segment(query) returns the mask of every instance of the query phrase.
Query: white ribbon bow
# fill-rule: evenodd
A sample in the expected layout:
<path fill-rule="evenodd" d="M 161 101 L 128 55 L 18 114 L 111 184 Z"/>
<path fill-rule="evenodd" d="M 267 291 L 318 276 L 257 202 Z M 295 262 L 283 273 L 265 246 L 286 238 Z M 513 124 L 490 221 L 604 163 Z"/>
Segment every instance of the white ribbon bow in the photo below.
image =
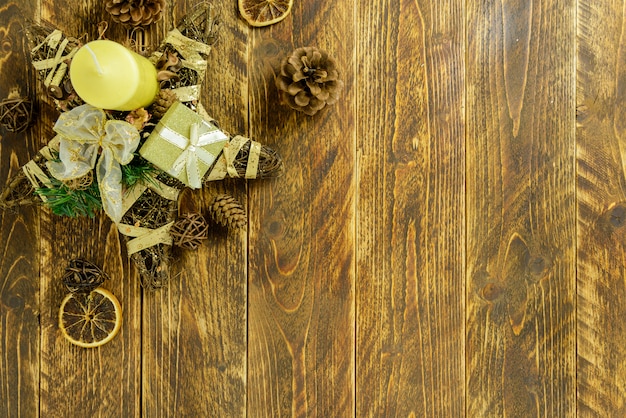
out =
<path fill-rule="evenodd" d="M 60 115 L 53 129 L 60 136 L 59 155 L 60 162 L 51 161 L 47 163 L 50 173 L 59 180 L 67 180 L 82 177 L 95 167 L 104 212 L 117 224 L 122 219 L 122 174 L 120 165 L 127 165 L 133 158 L 133 153 L 139 145 L 140 137 L 138 130 L 127 122 L 115 120 L 107 120 L 106 114 L 102 110 L 90 105 L 82 105 Z M 98 150 L 102 148 L 101 156 L 98 160 Z"/>
<path fill-rule="evenodd" d="M 201 147 L 214 143 L 223 141 L 229 139 L 226 135 L 205 122 L 197 122 L 190 125 L 190 136 L 187 138 L 163 125 L 157 127 L 158 133 L 161 137 L 182 150 L 183 151 L 174 162 L 171 169 L 166 172 L 175 177 L 179 176 L 183 169 L 186 169 L 189 186 L 195 189 L 202 188 L 201 177 L 198 165 L 199 160 L 210 166 L 217 157 Z M 207 127 L 214 130 L 200 134 L 200 128 Z"/>

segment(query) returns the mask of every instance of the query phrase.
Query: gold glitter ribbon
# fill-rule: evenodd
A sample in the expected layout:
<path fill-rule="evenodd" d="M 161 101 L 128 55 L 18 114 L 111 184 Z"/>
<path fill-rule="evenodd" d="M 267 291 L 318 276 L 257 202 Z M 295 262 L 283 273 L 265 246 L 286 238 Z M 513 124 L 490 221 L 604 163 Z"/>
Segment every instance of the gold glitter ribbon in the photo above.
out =
<path fill-rule="evenodd" d="M 173 222 L 155 229 L 118 223 L 118 231 L 122 234 L 134 238 L 127 242 L 127 253 L 131 255 L 144 249 L 160 244 L 172 245 L 172 240 L 169 231 Z M 122 207 L 123 213 L 127 212 L 148 188 L 168 200 L 174 201 L 178 200 L 179 190 L 164 184 L 153 177 L 152 179 L 136 185 L 125 194 Z"/>
<path fill-rule="evenodd" d="M 129 255 L 136 253 L 144 249 L 160 244 L 172 245 L 172 238 L 169 233 L 170 229 L 174 223 L 173 221 L 156 229 L 152 229 L 143 227 L 139 227 L 123 224 L 118 224 L 118 231 L 124 235 L 135 238 L 127 242 L 127 251 Z"/>
<path fill-rule="evenodd" d="M 181 57 L 181 63 L 183 67 L 196 71 L 198 83 L 203 80 L 206 72 L 207 62 L 201 54 L 208 56 L 211 50 L 211 46 L 184 36 L 178 29 L 174 29 L 167 34 L 163 44 L 165 45 L 169 44 L 177 51 Z M 195 101 L 199 100 L 201 89 L 200 84 L 187 86 L 171 89 L 180 102 L 184 102 Z M 152 55 L 151 60 L 156 63 L 162 55 L 162 52 L 157 52 Z"/>
<path fill-rule="evenodd" d="M 221 180 L 227 177 L 240 178 L 234 163 L 239 152 L 246 143 L 250 142 L 250 147 L 245 176 L 246 179 L 252 179 L 257 178 L 259 161 L 261 148 L 261 144 L 244 137 L 237 135 L 230 140 L 224 147 L 222 153 L 205 179 L 207 181 Z"/>
<path fill-rule="evenodd" d="M 52 186 L 49 176 L 47 175 L 35 161 L 31 160 L 23 166 L 22 169 L 26 177 L 31 183 L 35 190 L 44 186 L 51 188 Z M 58 135 L 51 139 L 48 145 L 43 147 L 39 152 L 48 162 L 54 158 L 51 151 L 52 150 L 58 151 L 59 141 Z M 43 195 L 39 195 L 43 202 L 47 202 L 47 198 Z"/>
<path fill-rule="evenodd" d="M 44 84 L 47 88 L 51 85 L 58 86 L 66 73 L 69 66 L 64 62 L 72 58 L 78 49 L 78 46 L 73 47 L 66 55 L 63 55 L 67 46 L 70 42 L 68 38 L 64 38 L 61 31 L 57 29 L 48 35 L 43 42 L 36 46 L 31 50 L 31 54 L 33 54 L 46 45 L 52 49 L 57 49 L 55 57 L 33 62 L 34 68 L 39 71 L 50 70 L 44 80 Z"/>

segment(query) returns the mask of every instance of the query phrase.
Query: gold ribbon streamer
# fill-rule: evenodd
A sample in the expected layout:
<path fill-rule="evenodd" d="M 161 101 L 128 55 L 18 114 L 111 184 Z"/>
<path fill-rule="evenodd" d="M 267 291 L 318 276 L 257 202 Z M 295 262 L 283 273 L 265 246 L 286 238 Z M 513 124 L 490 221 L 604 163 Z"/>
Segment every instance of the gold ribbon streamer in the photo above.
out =
<path fill-rule="evenodd" d="M 127 253 L 131 255 L 147 248 L 160 244 L 172 245 L 172 239 L 168 232 L 173 222 L 171 222 L 161 227 L 156 229 L 141 227 L 118 223 L 118 231 L 124 235 L 135 238 L 127 242 Z M 169 186 L 159 181 L 154 177 L 149 181 L 140 183 L 136 185 L 125 194 L 122 203 L 122 213 L 125 214 L 148 188 L 164 198 L 172 201 L 176 201 L 180 192 L 178 189 Z"/>
<path fill-rule="evenodd" d="M 122 203 L 122 213 L 125 214 L 137 201 L 148 188 L 164 198 L 172 201 L 176 201 L 180 192 L 178 189 L 169 186 L 159 181 L 155 177 L 152 180 L 138 184 L 133 187 L 124 195 Z"/>
<path fill-rule="evenodd" d="M 204 79 L 207 65 L 207 61 L 199 54 L 210 55 L 211 46 L 184 36 L 177 28 L 168 33 L 162 45 L 170 45 L 180 53 L 182 66 L 196 72 L 198 77 L 198 82 Z M 200 84 L 172 89 L 179 101 L 186 102 L 199 100 L 200 96 Z M 155 52 L 151 57 L 152 62 L 155 63 L 160 59 L 163 54 L 162 52 Z"/>
<path fill-rule="evenodd" d="M 172 29 L 167 35 L 164 43 L 171 45 L 181 52 L 186 53 L 182 55 L 188 59 L 193 59 L 202 58 L 199 54 L 209 55 L 211 48 L 211 46 L 184 36 L 178 29 Z"/>
<path fill-rule="evenodd" d="M 210 181 L 221 180 L 227 177 L 240 178 L 234 163 L 239 152 L 247 142 L 251 142 L 250 147 L 245 176 L 246 179 L 252 179 L 257 178 L 261 147 L 260 143 L 251 140 L 242 136 L 237 135 L 230 140 L 224 147 L 222 153 L 217 160 L 208 175 L 206 176 L 205 181 Z"/>
<path fill-rule="evenodd" d="M 252 179 L 256 178 L 258 170 L 261 147 L 261 144 L 255 141 L 251 141 L 249 154 L 248 161 L 246 169 L 245 178 L 248 179 Z"/>
<path fill-rule="evenodd" d="M 182 102 L 186 102 L 198 100 L 200 96 L 200 85 L 194 85 L 192 86 L 188 86 L 172 89 L 172 91 L 176 96 L 177 99 Z"/>
<path fill-rule="evenodd" d="M 24 173 L 27 178 L 31 183 L 35 189 L 42 187 L 41 184 L 45 185 L 47 187 L 52 187 L 50 179 L 40 167 L 32 160 L 31 160 L 23 166 L 22 169 Z M 39 195 L 43 202 L 47 202 L 47 198 L 43 195 Z M 39 180 L 41 183 L 40 185 Z"/>
<path fill-rule="evenodd" d="M 65 55 L 63 55 L 67 46 L 70 42 L 68 38 L 63 38 L 62 32 L 59 29 L 55 30 L 46 37 L 43 42 L 38 45 L 31 50 L 31 54 L 33 54 L 45 45 L 53 49 L 57 48 L 55 57 L 33 62 L 33 66 L 37 71 L 50 70 L 44 81 L 44 85 L 48 87 L 51 85 L 59 86 L 59 84 L 66 72 L 68 66 L 64 61 L 72 58 L 79 48 L 75 46 Z"/>
<path fill-rule="evenodd" d="M 173 240 L 169 233 L 170 229 L 174 223 L 173 221 L 157 229 L 153 229 L 123 224 L 118 224 L 118 230 L 121 234 L 135 238 L 127 242 L 127 249 L 129 256 L 142 250 L 159 244 L 172 245 Z"/>
<path fill-rule="evenodd" d="M 27 179 L 28 179 L 35 189 L 42 187 L 42 184 L 47 187 L 53 187 L 49 177 L 35 161 L 31 160 L 23 166 L 22 169 Z M 48 145 L 43 147 L 39 152 L 45 159 L 49 161 L 55 157 L 52 154 L 51 150 L 58 151 L 59 141 L 59 137 L 55 136 L 52 140 L 49 141 Z M 47 202 L 47 198 L 40 194 L 41 201 Z"/>

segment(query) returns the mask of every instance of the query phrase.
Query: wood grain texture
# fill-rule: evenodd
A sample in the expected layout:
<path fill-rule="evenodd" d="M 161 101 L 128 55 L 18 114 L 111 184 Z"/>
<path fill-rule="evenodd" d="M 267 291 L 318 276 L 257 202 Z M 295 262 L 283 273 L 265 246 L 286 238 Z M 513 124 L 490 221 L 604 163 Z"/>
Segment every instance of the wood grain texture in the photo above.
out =
<path fill-rule="evenodd" d="M 39 263 L 38 256 L 39 218 L 35 209 L 21 208 L 14 211 L 0 212 L 0 416 L 39 416 Z M 29 63 L 27 55 L 28 48 L 23 32 L 25 22 L 24 16 L 35 12 L 36 4 L 34 1 L 14 2 L 0 2 L 0 91 L 0 100 L 6 98 L 12 90 L 17 89 L 19 96 L 35 99 L 35 89 L 32 82 L 33 72 L 23 70 Z M 0 129 L 0 184 L 18 172 L 20 168 L 37 150 L 37 126 L 32 126 L 27 130 L 17 134 Z"/>
<path fill-rule="evenodd" d="M 132 273 L 128 259 L 122 256 L 122 243 L 115 227 L 103 213 L 93 219 L 78 219 L 60 218 L 52 214 L 46 209 L 41 209 L 41 217 L 41 349 L 41 416 L 51 417 L 90 416 L 112 416 L 139 417 L 141 413 L 140 397 L 141 393 L 140 367 L 141 361 L 141 290 L 136 274 Z M 60 280 L 66 267 L 72 258 L 86 258 L 101 267 L 111 278 L 102 285 L 118 298 L 122 306 L 123 320 L 121 331 L 113 340 L 100 348 L 86 349 L 70 344 L 62 335 L 58 327 L 58 308 L 67 291 Z M 67 2 L 56 0 L 41 1 L 41 19 L 52 23 L 69 36 L 79 36 L 84 33 L 87 40 L 97 39 L 97 28 L 91 23 L 101 21 L 105 18 L 104 3 L 93 1 L 71 3 L 73 7 L 67 7 Z M 45 142 L 53 137 L 52 127 L 59 115 L 44 94 L 40 94 L 41 109 L 39 116 L 42 129 L 41 140 Z M 106 33 L 116 41 L 115 30 Z"/>
<path fill-rule="evenodd" d="M 290 15 L 278 25 L 252 31 L 250 62 L 250 131 L 252 138 L 275 148 L 285 161 L 284 177 L 250 187 L 250 233 L 248 343 L 248 412 L 251 417 L 353 416 L 354 412 L 354 231 L 354 161 L 355 129 L 352 108 L 354 103 L 353 76 L 354 27 L 352 14 L 357 2 L 324 0 L 313 2 L 295 2 Z M 300 46 L 315 46 L 326 51 L 337 60 L 345 84 L 340 101 L 311 118 L 280 105 L 274 79 L 281 59 Z"/>
<path fill-rule="evenodd" d="M 369 1 L 359 4 L 357 57 L 368 57 L 358 61 L 357 74 L 358 208 L 357 228 L 358 248 L 357 279 L 357 416 L 395 417 L 462 416 L 465 408 L 464 371 L 464 154 L 464 6 L 463 1 L 450 0 L 440 2 L 418 1 Z"/>
<path fill-rule="evenodd" d="M 147 417 L 176 416 L 205 417 L 242 417 L 246 415 L 246 306 L 247 274 L 246 231 L 230 232 L 213 224 L 207 242 L 195 252 L 178 251 L 178 258 L 169 287 L 144 294 L 143 343 L 143 415 Z M 247 118 L 247 27 L 237 16 L 236 3 L 228 1 L 213 1 L 215 13 L 220 16 L 219 39 L 211 52 L 207 73 L 202 85 L 202 102 L 208 113 L 220 122 L 220 126 L 228 132 L 246 134 Z M 181 200 L 181 211 L 197 210 L 208 217 L 206 209 L 211 199 L 218 193 L 230 193 L 246 205 L 246 193 L 245 182 L 221 181 L 202 191 L 195 191 Z M 172 7 L 166 18 L 169 30 L 198 3 L 189 1 L 171 2 Z"/>
<path fill-rule="evenodd" d="M 626 5 L 623 1 L 609 2 L 578 1 L 577 152 L 578 184 L 577 191 L 578 213 L 578 296 L 577 325 L 578 347 L 578 409 L 580 417 L 616 417 L 626 415 L 626 328 L 624 324 L 626 292 L 626 241 L 625 237 L 626 211 L 626 119 Z"/>
<path fill-rule="evenodd" d="M 575 1 L 547 1 L 514 2 L 507 0 L 471 1 L 467 1 L 467 184 L 467 412 L 467 416 L 512 416 L 517 417 L 550 416 L 568 417 L 576 414 L 575 325 L 575 247 L 574 84 Z"/>

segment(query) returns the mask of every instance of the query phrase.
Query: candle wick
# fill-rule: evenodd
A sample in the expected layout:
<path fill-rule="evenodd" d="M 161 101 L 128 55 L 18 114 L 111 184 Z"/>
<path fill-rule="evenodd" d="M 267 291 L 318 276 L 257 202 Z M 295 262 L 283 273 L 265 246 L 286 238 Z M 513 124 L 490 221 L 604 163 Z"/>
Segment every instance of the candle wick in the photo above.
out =
<path fill-rule="evenodd" d="M 105 73 L 100 65 L 98 60 L 95 54 L 92 50 L 92 49 L 87 45 L 82 46 L 90 53 L 95 64 L 97 71 L 99 75 L 103 75 Z"/>

